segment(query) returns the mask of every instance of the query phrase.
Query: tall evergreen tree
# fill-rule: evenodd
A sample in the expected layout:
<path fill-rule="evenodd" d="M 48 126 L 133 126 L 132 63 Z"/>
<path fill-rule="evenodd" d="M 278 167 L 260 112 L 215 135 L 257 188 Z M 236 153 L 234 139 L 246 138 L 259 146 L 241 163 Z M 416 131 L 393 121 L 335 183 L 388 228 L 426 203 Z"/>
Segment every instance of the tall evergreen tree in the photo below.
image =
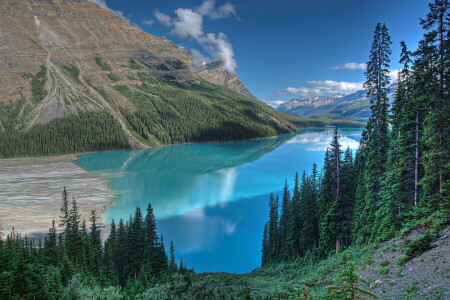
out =
<path fill-rule="evenodd" d="M 290 249 L 288 241 L 288 230 L 290 219 L 290 204 L 291 200 L 290 195 L 288 184 L 286 179 L 284 188 L 283 193 L 281 208 L 281 212 L 279 224 L 280 238 L 280 245 L 281 243 L 280 252 L 280 259 L 287 259 L 291 256 Z"/>
<path fill-rule="evenodd" d="M 68 193 L 65 186 L 64 186 L 62 194 L 61 193 L 62 199 L 61 207 L 60 209 L 61 213 L 60 220 L 60 224 L 59 226 L 63 228 L 66 228 L 68 222 L 69 214 L 69 206 Z"/>
<path fill-rule="evenodd" d="M 269 222 L 266 222 L 264 226 L 263 238 L 262 243 L 262 251 L 261 249 L 262 254 L 262 258 L 261 264 L 262 266 L 266 265 L 269 261 Z"/>
<path fill-rule="evenodd" d="M 169 267 L 172 273 L 177 271 L 177 266 L 175 256 L 175 251 L 173 241 L 171 241 L 170 252 L 170 258 Z"/>
<path fill-rule="evenodd" d="M 270 210 L 269 215 L 269 245 L 268 249 L 269 257 L 268 255 L 269 261 L 277 261 L 279 257 L 279 240 L 280 242 L 279 235 L 279 200 L 277 195 L 275 198 L 274 193 L 270 194 L 269 206 Z"/>
<path fill-rule="evenodd" d="M 370 53 L 370 57 L 365 74 L 367 80 L 364 85 L 371 104 L 371 115 L 368 121 L 362 136 L 362 141 L 365 153 L 365 159 L 364 182 L 365 186 L 364 205 L 362 214 L 364 222 L 359 233 L 362 241 L 367 240 L 370 236 L 372 232 L 375 219 L 375 213 L 380 203 L 380 193 L 382 182 L 389 143 L 388 111 L 389 105 L 387 94 L 388 86 L 390 82 L 389 73 L 389 67 L 391 50 L 390 47 L 391 43 L 387 28 L 385 24 L 378 23 L 374 32 L 372 47 Z"/>
<path fill-rule="evenodd" d="M 102 250 L 102 245 L 99 228 L 97 226 L 97 218 L 95 210 L 92 210 L 90 220 L 91 223 L 89 236 L 90 244 L 90 255 L 89 259 L 90 263 L 90 270 L 96 275 L 100 275 L 100 270 Z"/>
<path fill-rule="evenodd" d="M 423 39 L 419 44 L 418 52 L 416 52 L 417 62 L 425 66 L 425 89 L 428 94 L 427 101 L 429 112 L 425 120 L 424 137 L 424 144 L 428 148 L 423 157 L 425 173 L 421 183 L 425 193 L 425 205 L 433 211 L 441 207 L 450 213 L 450 168 L 449 164 L 450 156 L 448 147 L 450 140 L 450 109 L 448 104 L 449 100 L 450 60 L 450 29 L 449 14 L 450 0 L 436 0 L 429 4 L 429 11 L 425 19 L 421 19 L 420 23 L 426 32 Z"/>

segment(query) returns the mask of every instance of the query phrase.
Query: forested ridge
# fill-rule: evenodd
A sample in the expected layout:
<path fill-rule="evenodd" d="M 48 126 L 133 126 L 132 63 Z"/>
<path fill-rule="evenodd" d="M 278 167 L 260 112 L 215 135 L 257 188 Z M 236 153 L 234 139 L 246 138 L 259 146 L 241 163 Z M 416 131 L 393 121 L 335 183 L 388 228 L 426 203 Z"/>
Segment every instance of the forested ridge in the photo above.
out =
<path fill-rule="evenodd" d="M 137 75 L 142 85 L 118 85 L 113 88 L 131 103 L 127 106 L 122 106 L 115 103 L 112 94 L 102 87 L 93 87 L 113 108 L 132 136 L 144 145 L 153 146 L 199 142 L 236 141 L 273 136 L 295 132 L 297 128 L 322 127 L 333 124 L 357 128 L 361 123 L 343 120 L 307 119 L 276 111 L 256 99 L 244 96 L 228 88 L 214 85 L 202 80 L 199 84 L 187 83 L 181 84 L 170 78 L 166 80 L 152 78 L 140 71 Z M 28 129 L 19 126 L 23 121 L 25 112 L 32 109 L 23 98 L 6 104 L 0 102 L 0 116 L 2 127 L 0 127 L 0 157 L 11 157 L 53 155 L 94 151 L 123 149 L 130 148 L 130 140 L 117 119 L 108 110 L 87 110 L 53 120 L 46 124 L 33 126 Z M 41 70 L 36 76 L 32 76 L 32 83 L 36 81 L 36 97 L 40 97 L 44 88 L 45 81 L 39 81 Z M 63 68 L 67 73 L 79 70 L 73 64 Z M 79 71 L 72 77 L 78 79 Z"/>

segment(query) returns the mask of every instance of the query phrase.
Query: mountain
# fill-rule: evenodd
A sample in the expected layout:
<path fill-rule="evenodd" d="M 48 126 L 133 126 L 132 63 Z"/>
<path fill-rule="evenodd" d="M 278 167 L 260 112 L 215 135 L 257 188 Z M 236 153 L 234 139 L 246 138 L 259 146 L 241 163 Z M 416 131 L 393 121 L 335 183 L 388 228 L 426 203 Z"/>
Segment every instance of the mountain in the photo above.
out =
<path fill-rule="evenodd" d="M 347 119 L 362 122 L 367 122 L 370 116 L 370 103 L 368 98 L 367 98 L 365 90 L 360 90 L 353 93 L 346 95 L 320 96 L 310 97 L 302 97 L 291 99 L 290 101 L 283 103 L 276 108 L 277 110 L 296 115 L 307 118 L 320 118 L 343 119 Z M 392 103 L 396 86 L 396 83 L 392 83 L 389 87 L 388 96 L 392 105 Z"/>
<path fill-rule="evenodd" d="M 266 137 L 295 132 L 297 126 L 306 126 L 307 120 L 278 112 L 259 101 L 245 87 L 235 74 L 225 71 L 218 60 L 194 66 L 192 53 L 166 39 L 149 34 L 131 26 L 121 18 L 91 2 L 83 0 L 0 0 L 0 137 L 4 141 L 0 146 L 0 156 L 14 156 L 55 154 L 135 147 L 144 147 L 192 142 L 237 140 Z"/>

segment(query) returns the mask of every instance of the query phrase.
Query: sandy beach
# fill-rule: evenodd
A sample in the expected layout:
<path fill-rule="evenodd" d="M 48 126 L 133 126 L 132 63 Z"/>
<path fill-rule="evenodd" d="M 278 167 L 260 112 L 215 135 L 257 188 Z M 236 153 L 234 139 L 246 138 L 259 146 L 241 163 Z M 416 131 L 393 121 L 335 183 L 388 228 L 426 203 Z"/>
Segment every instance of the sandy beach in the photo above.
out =
<path fill-rule="evenodd" d="M 71 201 L 75 196 L 82 218 L 86 219 L 88 227 L 90 210 L 96 210 L 99 216 L 100 225 L 104 225 L 99 214 L 114 200 L 114 193 L 109 189 L 107 181 L 100 172 L 89 172 L 74 164 L 75 154 L 54 157 L 41 157 L 0 159 L 0 228 L 5 236 L 14 227 L 15 231 L 30 237 L 37 237 L 47 232 L 53 220 L 59 222 L 62 189 L 65 185 Z"/>

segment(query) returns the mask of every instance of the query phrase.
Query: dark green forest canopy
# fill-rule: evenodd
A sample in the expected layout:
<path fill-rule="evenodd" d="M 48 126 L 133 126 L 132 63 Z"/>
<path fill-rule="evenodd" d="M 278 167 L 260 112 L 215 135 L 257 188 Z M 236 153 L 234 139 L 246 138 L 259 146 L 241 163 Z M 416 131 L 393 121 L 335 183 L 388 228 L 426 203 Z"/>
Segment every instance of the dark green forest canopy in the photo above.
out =
<path fill-rule="evenodd" d="M 268 137 L 295 132 L 297 128 L 316 127 L 324 127 L 331 124 L 337 124 L 349 127 L 359 127 L 361 123 L 350 121 L 341 121 L 313 119 L 307 119 L 276 111 L 256 99 L 244 96 L 228 88 L 202 81 L 198 84 L 187 83 L 182 84 L 172 80 L 157 80 L 140 71 L 137 75 L 143 83 L 142 85 L 119 85 L 115 87 L 116 91 L 129 100 L 132 105 L 120 106 L 115 104 L 110 93 L 100 87 L 92 87 L 114 108 L 115 118 L 109 110 L 81 111 L 76 114 L 56 119 L 43 125 L 36 125 L 29 129 L 21 128 L 23 111 L 31 109 L 24 98 L 7 104 L 0 103 L 0 118 L 3 126 L 0 130 L 1 143 L 0 148 L 0 157 L 7 157 L 53 155 L 94 151 L 123 149 L 131 147 L 129 138 L 117 119 L 121 118 L 128 131 L 143 145 L 154 146 L 198 142 L 227 141 L 236 141 Z M 45 68 L 35 76 L 30 75 L 35 82 L 42 83 L 37 89 L 36 97 L 40 99 L 45 97 L 43 82 L 34 78 L 41 78 Z M 79 81 L 79 71 L 74 65 L 65 65 L 62 70 Z"/>

